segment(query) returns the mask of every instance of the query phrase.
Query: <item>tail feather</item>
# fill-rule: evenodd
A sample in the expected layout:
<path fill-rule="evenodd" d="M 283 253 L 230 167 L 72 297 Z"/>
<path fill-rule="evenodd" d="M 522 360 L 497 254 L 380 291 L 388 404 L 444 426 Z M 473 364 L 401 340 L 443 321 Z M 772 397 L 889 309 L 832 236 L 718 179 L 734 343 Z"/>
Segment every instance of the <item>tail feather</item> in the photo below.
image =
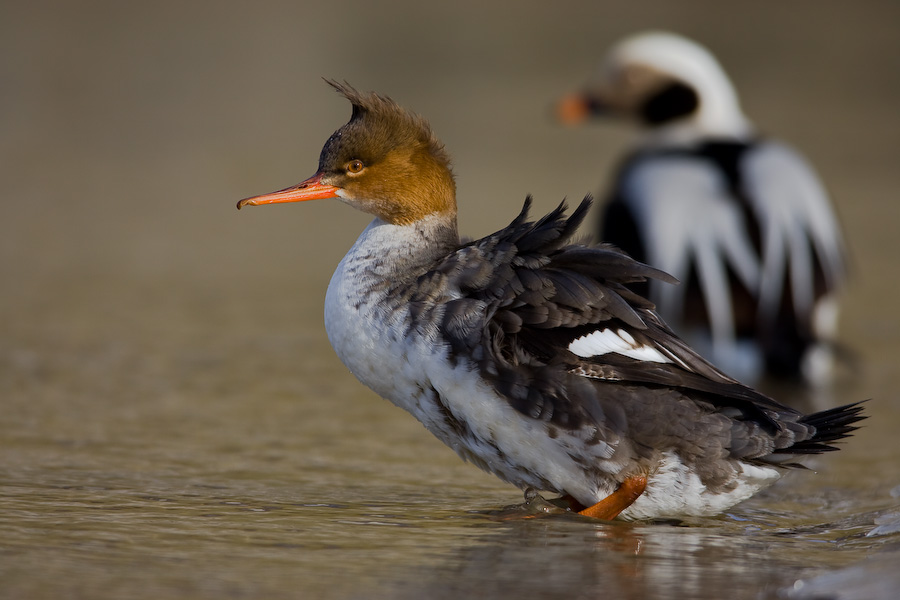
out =
<path fill-rule="evenodd" d="M 866 415 L 862 414 L 864 401 L 862 401 L 807 415 L 800 419 L 800 423 L 814 427 L 815 431 L 814 435 L 787 448 L 776 450 L 775 453 L 790 454 L 817 454 L 834 451 L 840 449 L 832 444 L 848 437 L 859 428 L 854 424 L 866 419 Z"/>

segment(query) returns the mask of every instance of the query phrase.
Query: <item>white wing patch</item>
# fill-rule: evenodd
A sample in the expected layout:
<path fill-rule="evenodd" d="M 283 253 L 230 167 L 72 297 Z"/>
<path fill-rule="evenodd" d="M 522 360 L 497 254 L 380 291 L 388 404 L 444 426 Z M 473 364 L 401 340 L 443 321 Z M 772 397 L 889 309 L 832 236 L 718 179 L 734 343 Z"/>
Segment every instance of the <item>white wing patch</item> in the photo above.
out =
<path fill-rule="evenodd" d="M 624 356 L 644 361 L 660 363 L 672 363 L 673 361 L 654 347 L 640 344 L 626 330 L 601 329 L 574 340 L 568 345 L 568 350 L 580 357 L 585 358 L 611 353 L 617 353 Z"/>

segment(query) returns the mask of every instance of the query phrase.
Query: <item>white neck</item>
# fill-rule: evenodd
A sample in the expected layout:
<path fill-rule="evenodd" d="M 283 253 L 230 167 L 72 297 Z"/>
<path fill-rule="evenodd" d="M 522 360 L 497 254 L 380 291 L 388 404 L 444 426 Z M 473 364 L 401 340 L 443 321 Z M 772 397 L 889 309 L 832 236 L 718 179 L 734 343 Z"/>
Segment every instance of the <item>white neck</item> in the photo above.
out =
<path fill-rule="evenodd" d="M 702 107 L 696 115 L 667 125 L 651 128 L 643 131 L 639 141 L 640 145 L 660 147 L 692 145 L 706 139 L 713 138 L 732 139 L 738 141 L 746 140 L 754 135 L 755 131 L 751 123 L 738 111 L 737 114 L 708 116 L 703 114 Z"/>

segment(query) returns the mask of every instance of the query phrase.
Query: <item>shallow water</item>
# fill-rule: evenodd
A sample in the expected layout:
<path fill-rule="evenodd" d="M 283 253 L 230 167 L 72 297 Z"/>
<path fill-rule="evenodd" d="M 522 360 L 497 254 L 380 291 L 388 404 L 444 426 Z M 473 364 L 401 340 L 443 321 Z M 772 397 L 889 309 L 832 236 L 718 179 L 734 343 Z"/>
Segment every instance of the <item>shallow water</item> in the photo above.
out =
<path fill-rule="evenodd" d="M 661 523 L 607 524 L 569 515 L 545 515 L 535 506 L 522 507 L 519 492 L 460 462 L 411 419 L 360 389 L 328 360 L 295 368 L 277 357 L 327 352 L 297 339 L 262 334 L 252 345 L 208 350 L 183 339 L 178 348 L 160 348 L 167 357 L 158 366 L 137 360 L 125 369 L 100 351 L 87 349 L 76 366 L 64 364 L 72 349 L 48 350 L 30 366 L 34 377 L 22 402 L 11 407 L 3 427 L 2 596 L 12 597 L 422 597 L 449 598 L 472 594 L 494 597 L 591 597 L 601 594 L 624 598 L 755 598 L 776 595 L 810 599 L 823 577 L 838 578 L 825 588 L 851 598 L 889 598 L 897 583 L 896 560 L 900 555 L 900 477 L 897 446 L 890 442 L 899 415 L 872 402 L 873 423 L 839 453 L 815 461 L 816 472 L 795 472 L 771 489 L 717 518 Z M 90 374 L 75 373 L 95 361 L 103 365 Z"/>
<path fill-rule="evenodd" d="M 189 339 L 156 348 L 164 356 L 157 365 L 138 359 L 111 359 L 104 349 L 46 349 L 30 365 L 32 379 L 18 404 L 11 406 L 3 425 L 2 581 L 5 597 L 454 597 L 471 594 L 500 597 L 610 594 L 621 598 L 763 597 L 789 591 L 799 599 L 823 577 L 839 577 L 828 592 L 847 588 L 853 598 L 889 597 L 897 582 L 895 562 L 900 555 L 900 457 L 890 429 L 898 423 L 897 413 L 872 402 L 873 423 L 841 452 L 815 461 L 816 472 L 794 472 L 779 484 L 718 518 L 663 523 L 607 524 L 569 515 L 543 515 L 536 506 L 522 507 L 519 492 L 462 463 L 405 414 L 370 396 L 329 361 L 308 361 L 299 369 L 283 356 L 322 355 L 328 351 L 294 337 L 262 333 L 249 345 L 217 343 L 214 351 Z M 85 364 L 99 364 L 94 372 L 82 373 Z M 82 356 L 75 364 L 65 364 L 72 353 Z M 859 579 L 868 592 L 856 596 Z"/>
<path fill-rule="evenodd" d="M 66 3 L 10 7 L 0 25 L 0 169 L 5 208 L 0 239 L 0 598 L 420 598 L 482 597 L 657 598 L 893 598 L 900 587 L 900 400 L 896 223 L 900 222 L 896 152 L 900 140 L 897 9 L 817 3 L 815 12 L 730 7 L 727 21 L 702 3 L 582 6 L 572 15 L 542 4 L 520 19 L 509 19 L 512 4 L 374 9 L 363 2 L 321 7 L 166 4 L 146 6 L 99 2 L 79 9 Z M 363 389 L 334 358 L 321 323 L 322 299 L 331 271 L 367 221 L 345 207 L 324 203 L 234 211 L 237 198 L 290 185 L 312 173 L 321 143 L 348 113 L 318 76 L 344 77 L 363 88 L 380 89 L 428 116 L 456 159 L 462 230 L 480 236 L 506 224 L 527 192 L 537 194 L 536 212 L 597 187 L 629 139 L 623 127 L 561 130 L 542 118 L 553 97 L 581 83 L 603 44 L 649 23 L 695 34 L 715 46 L 740 85 L 748 112 L 807 152 L 826 176 L 852 244 L 856 273 L 843 305 L 841 340 L 858 355 L 833 385 L 811 390 L 765 385 L 777 398 L 812 409 L 870 397 L 866 426 L 836 452 L 719 517 L 678 522 L 611 524 L 541 511 L 540 500 L 524 507 L 522 493 L 463 463 L 407 415 Z"/>

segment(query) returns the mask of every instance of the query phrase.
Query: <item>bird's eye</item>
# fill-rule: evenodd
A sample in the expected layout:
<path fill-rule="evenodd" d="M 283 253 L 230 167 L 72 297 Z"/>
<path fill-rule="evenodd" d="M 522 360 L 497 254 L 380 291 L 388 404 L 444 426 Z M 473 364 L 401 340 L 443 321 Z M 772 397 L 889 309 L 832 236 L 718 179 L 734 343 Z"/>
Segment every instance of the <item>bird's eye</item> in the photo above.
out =
<path fill-rule="evenodd" d="M 363 162 L 359 160 L 352 160 L 347 164 L 346 169 L 349 173 L 353 174 L 357 174 L 361 172 L 364 168 Z"/>

